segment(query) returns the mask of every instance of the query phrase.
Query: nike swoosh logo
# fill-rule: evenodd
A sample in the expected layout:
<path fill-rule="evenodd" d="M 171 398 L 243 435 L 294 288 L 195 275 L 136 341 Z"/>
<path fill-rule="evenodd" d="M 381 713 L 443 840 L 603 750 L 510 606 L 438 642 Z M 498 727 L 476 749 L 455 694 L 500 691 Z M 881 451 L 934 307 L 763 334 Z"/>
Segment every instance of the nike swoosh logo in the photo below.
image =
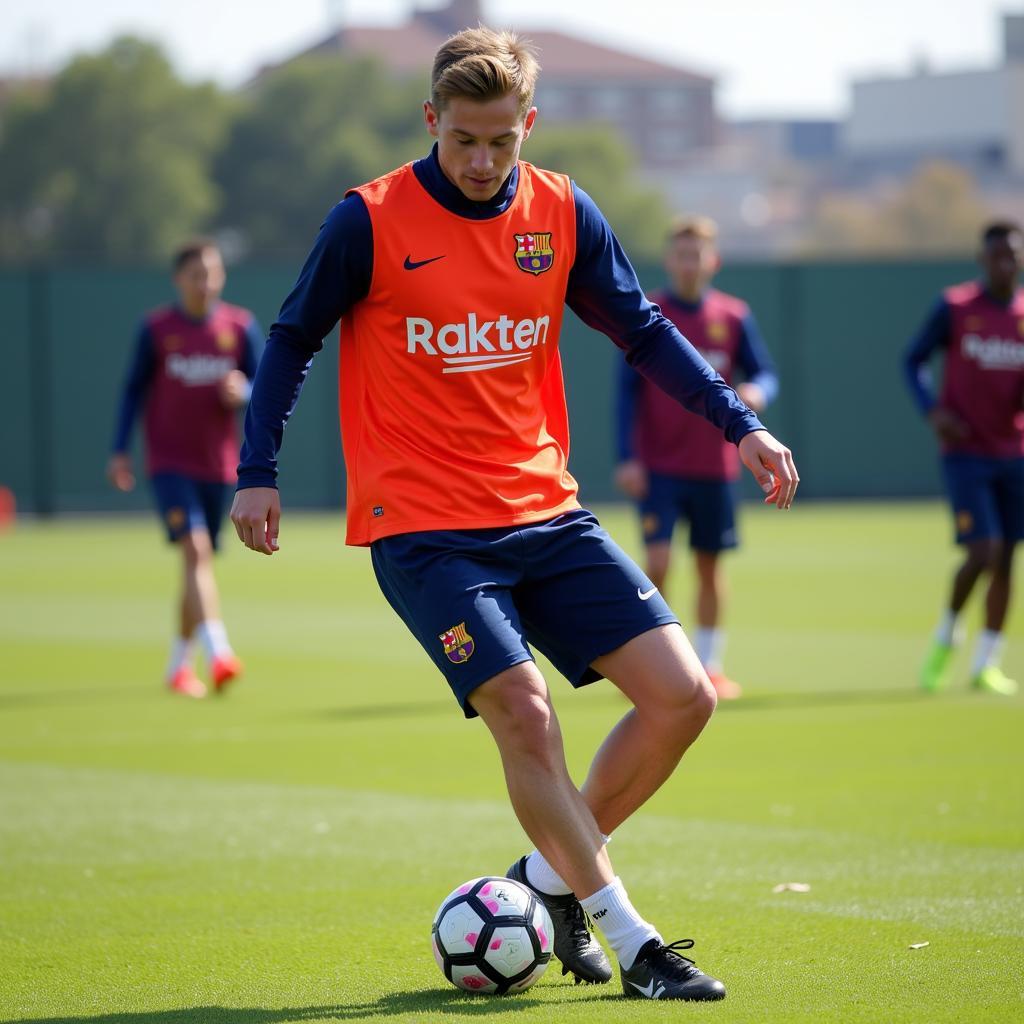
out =
<path fill-rule="evenodd" d="M 665 990 L 664 985 L 659 984 L 657 992 L 655 989 L 655 981 L 653 977 L 647 986 L 641 986 L 633 982 L 629 982 L 634 988 L 649 999 L 659 999 Z"/>
<path fill-rule="evenodd" d="M 655 587 L 646 592 L 642 592 L 638 586 L 637 591 L 637 595 L 641 601 L 648 601 L 652 596 L 658 592 L 658 588 Z"/>
<path fill-rule="evenodd" d="M 446 254 L 420 261 L 415 262 L 411 260 L 411 254 L 405 258 L 404 265 L 404 269 L 409 270 L 414 270 L 441 259 L 445 258 Z"/>

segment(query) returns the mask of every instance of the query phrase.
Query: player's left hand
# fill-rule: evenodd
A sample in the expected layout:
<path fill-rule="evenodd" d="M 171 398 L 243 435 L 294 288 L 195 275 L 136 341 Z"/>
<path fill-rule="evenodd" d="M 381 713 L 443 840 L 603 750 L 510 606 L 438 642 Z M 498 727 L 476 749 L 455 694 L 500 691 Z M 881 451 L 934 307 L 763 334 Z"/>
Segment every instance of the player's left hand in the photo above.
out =
<path fill-rule="evenodd" d="M 241 370 L 235 369 L 230 371 L 219 381 L 218 392 L 221 402 L 226 408 L 233 409 L 241 407 L 248 399 L 250 388 L 248 378 Z"/>
<path fill-rule="evenodd" d="M 758 384 L 751 382 L 742 382 L 736 388 L 737 393 L 741 400 L 752 410 L 756 413 L 762 412 L 765 408 L 767 404 L 764 389 Z"/>
<path fill-rule="evenodd" d="M 746 434 L 740 441 L 738 447 L 741 460 L 752 473 L 766 495 L 765 504 L 774 504 L 780 509 L 788 509 L 791 505 L 799 482 L 799 478 L 791 451 L 764 429 Z"/>

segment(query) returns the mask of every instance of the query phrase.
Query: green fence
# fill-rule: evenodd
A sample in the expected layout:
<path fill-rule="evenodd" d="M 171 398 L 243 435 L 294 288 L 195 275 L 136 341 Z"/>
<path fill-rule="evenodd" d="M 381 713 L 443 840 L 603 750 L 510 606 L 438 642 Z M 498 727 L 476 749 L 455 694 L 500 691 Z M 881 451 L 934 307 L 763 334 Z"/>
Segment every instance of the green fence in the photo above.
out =
<path fill-rule="evenodd" d="M 934 443 L 904 389 L 899 363 L 902 349 L 943 285 L 970 277 L 973 268 L 965 262 L 733 265 L 722 272 L 716 284 L 750 302 L 780 369 L 781 394 L 764 418 L 768 426 L 794 449 L 801 474 L 803 498 L 928 496 L 940 492 Z M 165 271 L 61 268 L 0 272 L 0 330 L 2 423 L 0 483 L 14 490 L 20 510 L 43 514 L 137 508 L 149 504 L 144 485 L 130 497 L 109 490 L 103 475 L 121 385 L 140 314 L 171 296 Z M 617 348 L 569 315 L 562 342 L 572 429 L 571 469 L 579 481 L 584 502 L 612 499 L 612 390 Z M 280 485 L 289 507 L 337 506 L 343 501 L 344 481 L 336 413 L 337 344 L 330 341 L 315 362 L 285 436 Z M 232 269 L 225 297 L 253 309 L 268 328 L 298 268 L 239 266 Z M 661 284 L 658 267 L 640 268 L 645 287 Z"/>

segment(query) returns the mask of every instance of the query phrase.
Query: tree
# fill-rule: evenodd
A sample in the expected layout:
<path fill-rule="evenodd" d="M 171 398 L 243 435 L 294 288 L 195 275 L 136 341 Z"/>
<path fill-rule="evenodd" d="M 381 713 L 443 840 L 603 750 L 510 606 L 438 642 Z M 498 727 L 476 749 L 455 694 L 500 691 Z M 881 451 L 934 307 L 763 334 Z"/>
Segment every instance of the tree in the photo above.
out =
<path fill-rule="evenodd" d="M 327 213 L 348 190 L 423 152 L 427 141 L 423 130 L 421 106 L 426 89 L 424 83 L 394 80 L 375 59 L 347 59 L 336 56 L 311 56 L 282 66 L 251 87 L 233 124 L 227 145 L 215 164 L 214 175 L 225 199 L 218 220 L 220 226 L 241 232 L 251 256 L 293 256 L 303 252 Z"/>
<path fill-rule="evenodd" d="M 965 170 L 951 163 L 933 161 L 921 165 L 916 172 L 894 195 L 881 201 L 862 196 L 826 195 L 819 205 L 806 247 L 810 254 L 903 255 L 907 254 L 924 255 L 962 253 L 975 247 L 979 228 L 990 215 L 978 197 L 972 178 Z"/>
<path fill-rule="evenodd" d="M 9 108 L 0 145 L 0 220 L 4 228 L 0 259 L 12 260 L 41 255 L 125 261 L 142 259 L 163 261 L 182 237 L 202 227 L 217 205 L 217 193 L 206 174 L 207 163 L 226 132 L 227 101 L 214 86 L 182 84 L 158 46 L 125 36 L 97 55 L 78 57 L 56 76 L 51 89 L 38 99 L 28 97 Z"/>
<path fill-rule="evenodd" d="M 612 130 L 600 125 L 565 126 L 559 123 L 547 124 L 540 118 L 535 132 L 524 146 L 523 157 L 536 165 L 568 174 L 600 207 L 632 261 L 639 262 L 660 260 L 670 213 L 662 194 L 638 183 L 633 153 Z"/>

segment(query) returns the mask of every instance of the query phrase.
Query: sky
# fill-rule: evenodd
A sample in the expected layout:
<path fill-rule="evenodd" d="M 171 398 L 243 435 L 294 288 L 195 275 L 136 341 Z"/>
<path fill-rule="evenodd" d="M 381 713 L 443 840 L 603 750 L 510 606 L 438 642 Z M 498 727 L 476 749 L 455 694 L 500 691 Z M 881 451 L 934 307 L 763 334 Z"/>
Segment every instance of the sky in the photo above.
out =
<path fill-rule="evenodd" d="M 485 17 L 490 24 L 559 29 L 717 77 L 719 110 L 727 117 L 788 116 L 841 117 L 849 104 L 849 82 L 855 78 L 904 74 L 923 64 L 937 71 L 983 68 L 998 63 L 1001 53 L 1001 12 L 1024 12 L 1023 0 L 720 0 L 482 0 Z M 54 70 L 73 53 L 99 49 L 117 33 L 132 32 L 161 43 L 182 75 L 192 80 L 213 79 L 228 87 L 243 82 L 262 65 L 281 59 L 324 36 L 334 16 L 352 24 L 393 24 L 405 18 L 413 0 L 0 0 L 0 75 Z M 421 6 L 438 6 L 438 0 L 420 0 Z"/>

